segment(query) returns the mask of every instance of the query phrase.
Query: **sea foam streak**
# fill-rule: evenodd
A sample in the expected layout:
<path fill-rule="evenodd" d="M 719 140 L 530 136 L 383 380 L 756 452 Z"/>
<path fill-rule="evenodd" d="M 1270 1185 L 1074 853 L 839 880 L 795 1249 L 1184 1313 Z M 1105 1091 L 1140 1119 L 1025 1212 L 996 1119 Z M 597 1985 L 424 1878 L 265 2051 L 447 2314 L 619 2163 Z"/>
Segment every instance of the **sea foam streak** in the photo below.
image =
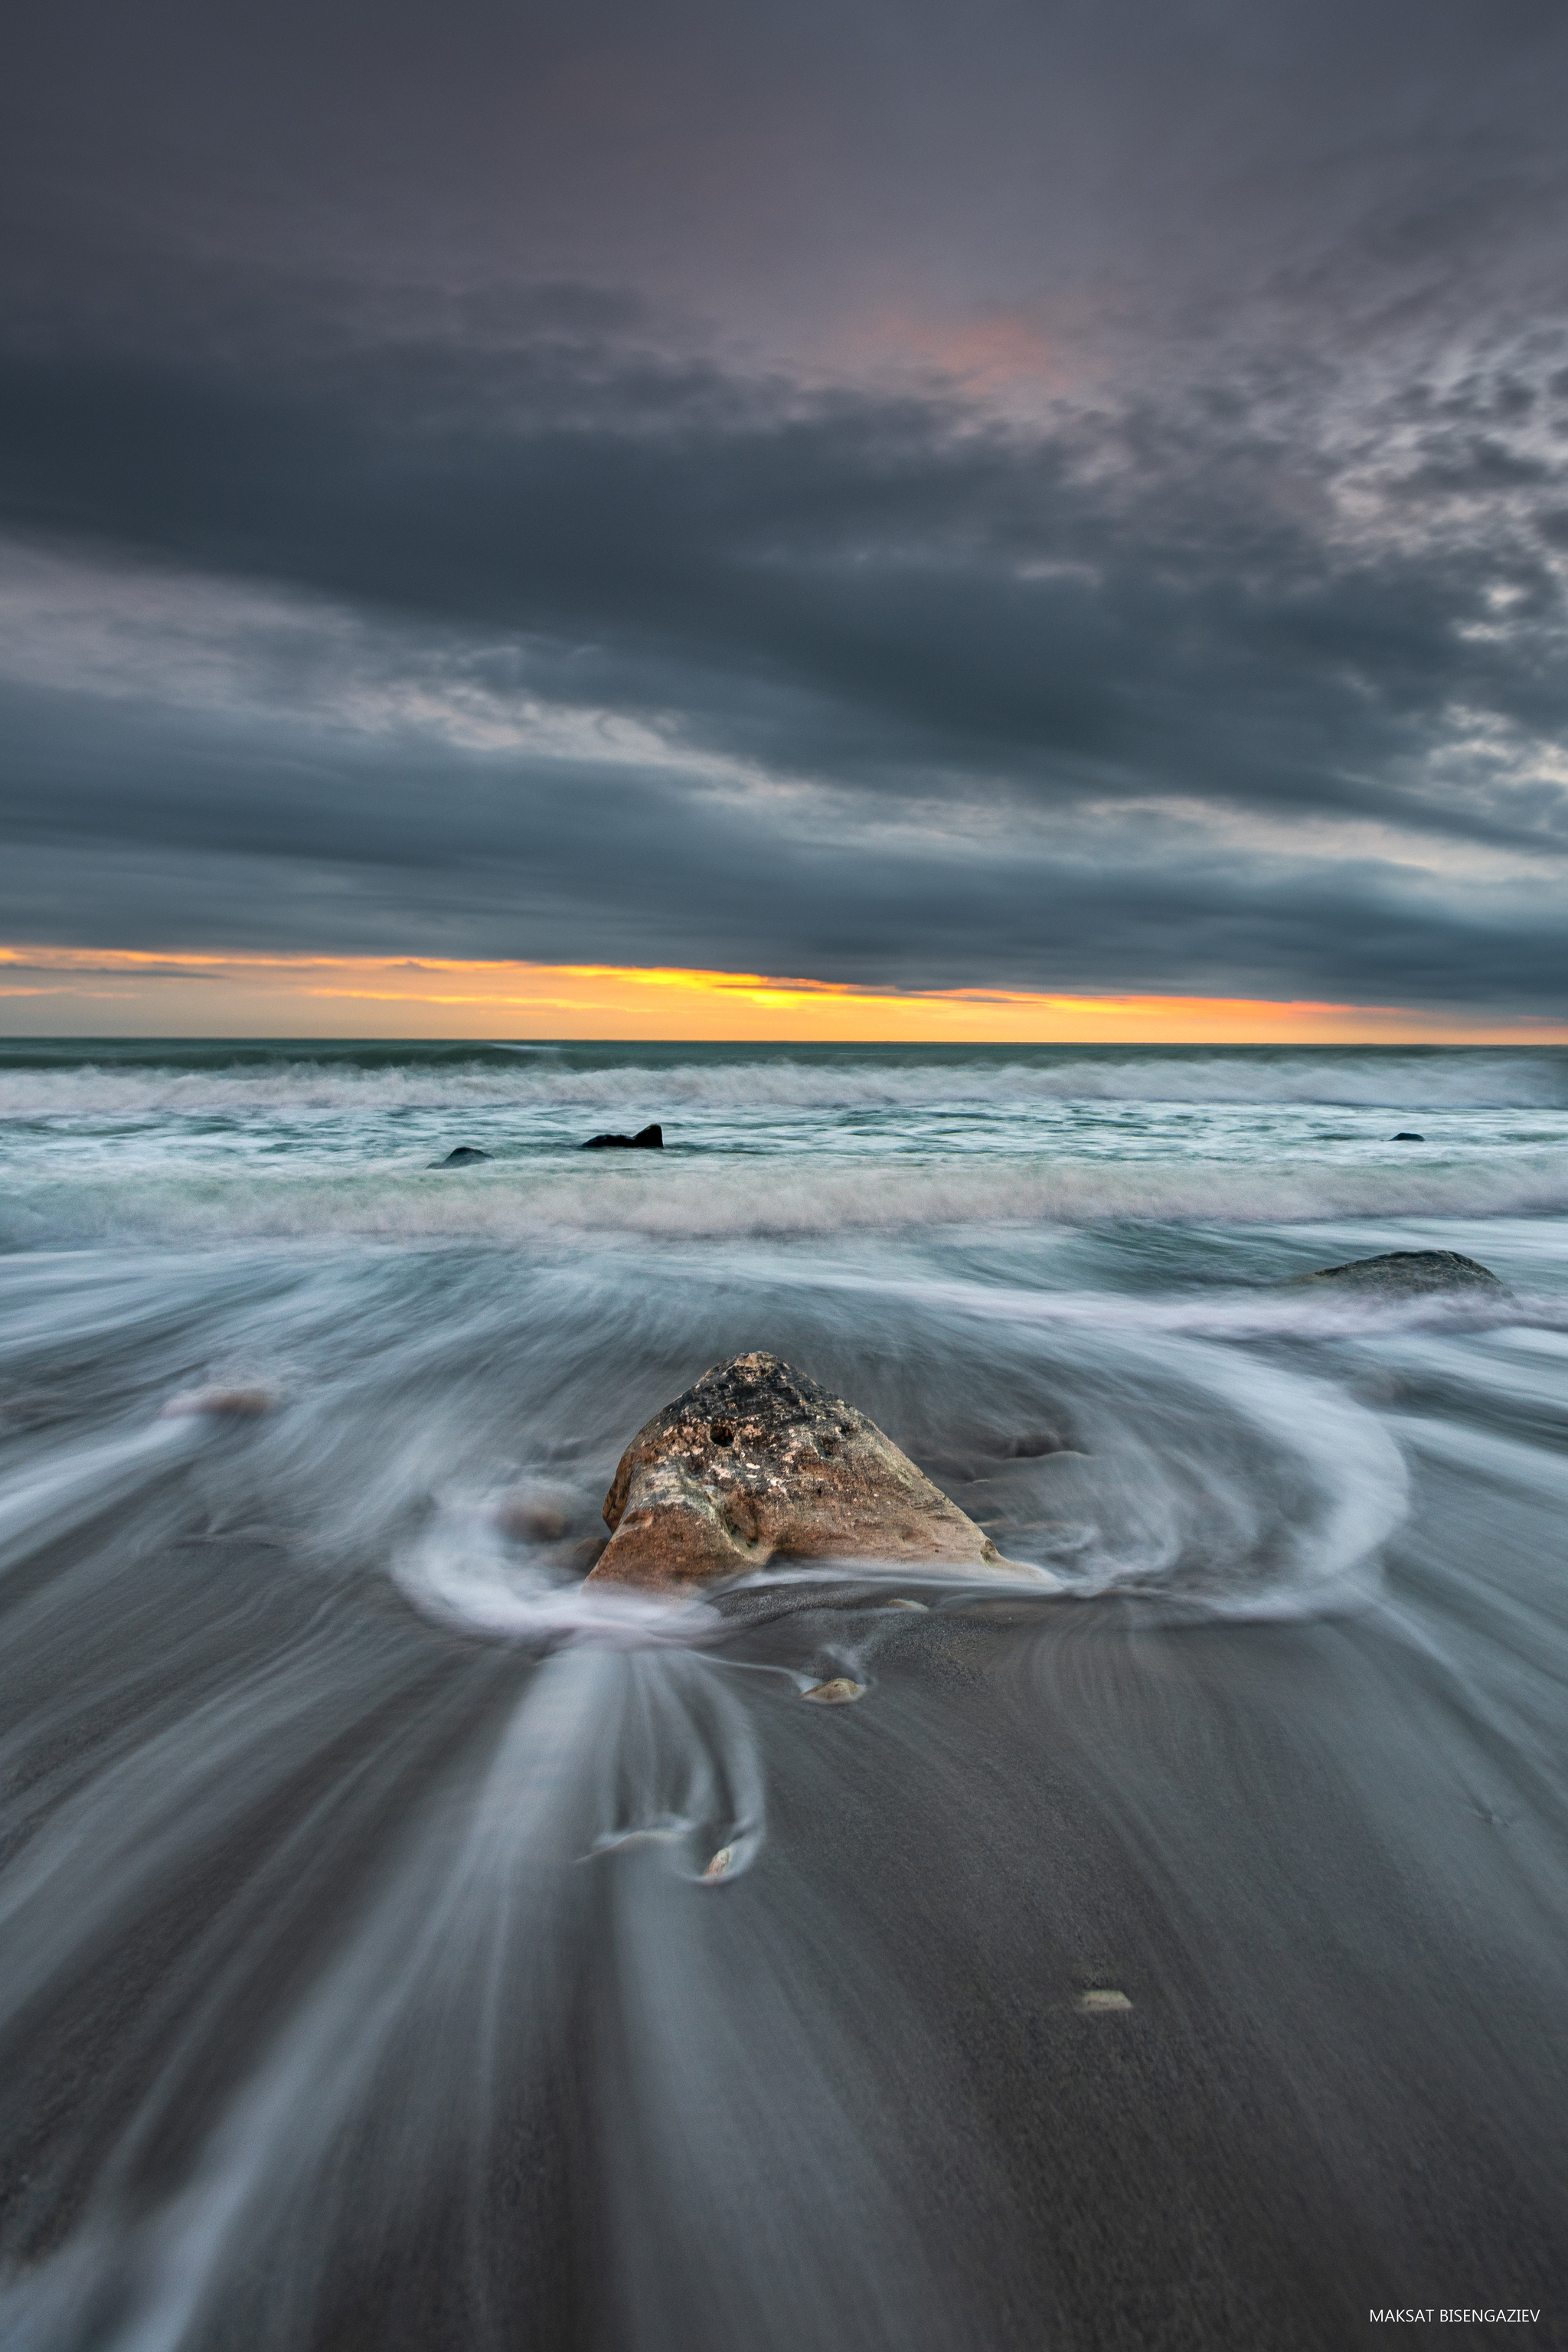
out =
<path fill-rule="evenodd" d="M 155 1242 L 178 1247 L 220 1246 L 237 1238 L 520 1244 L 582 1234 L 637 1238 L 806 1234 L 888 1229 L 1090 1223 L 1110 1220 L 1239 1225 L 1332 1220 L 1557 1217 L 1568 1212 L 1568 1155 L 1559 1147 L 1354 1164 L 1288 1158 L 1228 1166 L 1193 1160 L 1104 1164 L 1026 1154 L 920 1167 L 876 1159 L 806 1166 L 790 1159 L 760 1167 L 751 1158 L 677 1158 L 633 1166 L 509 1162 L 453 1176 L 384 1165 L 342 1175 L 239 1161 L 219 1169 L 90 1174 L 14 1181 L 0 1207 L 0 1243 L 13 1250 Z"/>
<path fill-rule="evenodd" d="M 734 1049 L 565 1049 L 543 1055 L 353 1053 L 324 1046 L 319 1055 L 186 1050 L 193 1066 L 128 1058 L 0 1069 L 5 1181 L 0 1243 L 16 1250 L 142 1241 L 201 1246 L 242 1236 L 519 1244 L 584 1233 L 630 1237 L 733 1236 L 1106 1221 L 1253 1223 L 1352 1218 L 1543 1216 L 1568 1208 L 1568 1055 L 919 1055 L 910 1050 L 743 1057 Z M 663 1153 L 582 1157 L 586 1134 L 662 1121 Z M 460 1171 L 440 1166 L 455 1141 L 490 1155 Z"/>
<path fill-rule="evenodd" d="M 15 1049 L 0 1272 L 0 2339 L 24 2352 L 1015 2352 L 1087 2342 L 1142 2340 L 1152 2323 L 1122 2258 L 1180 2284 L 1194 2341 L 1341 2339 L 1435 2245 L 1468 2245 L 1517 2299 L 1543 2304 L 1567 2111 L 1568 1793 L 1560 1739 L 1568 1632 L 1561 1541 L 1568 1414 L 1568 1060 L 1542 1055 L 759 1054 L 726 1049 L 304 1048 Z M 629 1436 L 710 1363 L 764 1346 L 857 1402 L 1037 1581 L 791 1565 L 692 1600 L 586 1586 L 612 1472 Z M 1288 1279 L 1378 1251 L 1437 1248 L 1482 1258 L 1508 1289 L 1392 1302 Z M 584 1133 L 664 1116 L 664 1153 L 579 1156 Z M 458 1172 L 429 1167 L 458 1141 L 496 1155 Z M 802 1692 L 842 1677 L 858 1704 L 805 1706 Z"/>
<path fill-rule="evenodd" d="M 868 1051 L 826 1058 L 748 1057 L 720 1047 L 704 1062 L 642 1059 L 618 1064 L 577 1049 L 586 1066 L 558 1066 L 573 1049 L 557 1047 L 536 1062 L 499 1055 L 365 1066 L 331 1050 L 224 1062 L 221 1048 L 205 1048 L 195 1068 L 174 1059 L 132 1065 L 100 1060 L 67 1067 L 6 1067 L 0 1050 L 0 1120 L 221 1118 L 298 1113 L 513 1108 L 524 1112 L 614 1110 L 656 1098 L 675 1110 L 926 1109 L 933 1101 L 984 1106 L 1070 1103 L 1364 1107 L 1371 1109 L 1568 1107 L 1568 1055 L 1481 1052 L 1405 1057 L 1381 1053 L 1074 1058 L 1067 1050 L 968 1061 Z"/>

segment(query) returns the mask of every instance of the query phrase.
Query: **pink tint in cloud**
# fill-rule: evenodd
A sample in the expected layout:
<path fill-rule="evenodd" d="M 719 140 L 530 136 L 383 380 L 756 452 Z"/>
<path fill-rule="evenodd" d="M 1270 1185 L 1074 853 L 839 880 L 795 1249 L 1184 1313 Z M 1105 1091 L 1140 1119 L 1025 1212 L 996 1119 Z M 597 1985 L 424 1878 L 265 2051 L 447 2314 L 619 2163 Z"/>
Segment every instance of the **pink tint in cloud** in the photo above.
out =
<path fill-rule="evenodd" d="M 837 376 L 887 383 L 917 380 L 923 389 L 937 383 L 981 408 L 1037 420 L 1056 402 L 1085 395 L 1106 370 L 1104 322 L 1086 299 L 1052 302 L 1048 320 L 1040 306 L 994 303 L 967 311 L 938 310 L 911 298 L 897 298 L 842 318 L 826 330 L 821 362 Z"/>

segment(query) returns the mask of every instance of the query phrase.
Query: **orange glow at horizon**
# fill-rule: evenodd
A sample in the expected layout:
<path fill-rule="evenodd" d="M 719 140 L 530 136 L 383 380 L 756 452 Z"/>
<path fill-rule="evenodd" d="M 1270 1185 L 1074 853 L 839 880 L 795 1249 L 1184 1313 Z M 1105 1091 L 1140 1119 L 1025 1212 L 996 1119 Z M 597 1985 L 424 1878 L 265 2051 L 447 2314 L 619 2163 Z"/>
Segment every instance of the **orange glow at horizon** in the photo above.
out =
<path fill-rule="evenodd" d="M 8 1034 L 87 1034 L 568 1038 L 644 1041 L 1047 1044 L 1568 1043 L 1568 1020 L 1438 1013 L 1397 1006 L 1151 994 L 1087 995 L 982 988 L 897 992 L 809 979 L 685 969 L 443 959 L 134 951 L 16 946 L 0 949 L 0 1030 Z"/>

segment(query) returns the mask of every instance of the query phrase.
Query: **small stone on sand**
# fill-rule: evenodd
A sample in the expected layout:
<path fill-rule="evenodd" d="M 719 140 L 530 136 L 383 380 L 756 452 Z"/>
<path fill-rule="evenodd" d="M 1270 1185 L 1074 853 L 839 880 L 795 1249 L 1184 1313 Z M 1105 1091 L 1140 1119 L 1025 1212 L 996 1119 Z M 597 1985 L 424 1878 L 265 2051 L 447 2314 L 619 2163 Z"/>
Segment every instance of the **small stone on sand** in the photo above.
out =
<path fill-rule="evenodd" d="M 826 1705 L 840 1705 L 856 1701 L 863 1696 L 864 1686 L 845 1676 L 838 1676 L 805 1690 L 801 1695 L 804 1698 Z"/>
<path fill-rule="evenodd" d="M 248 1417 L 262 1415 L 271 1410 L 279 1401 L 275 1391 L 267 1387 L 226 1387 L 213 1386 L 176 1394 L 163 1406 L 160 1418 L 180 1418 L 202 1415 Z"/>
<path fill-rule="evenodd" d="M 1095 1989 L 1085 1991 L 1079 1998 L 1078 2007 L 1086 2013 L 1102 2013 L 1131 2011 L 1133 2005 L 1126 1995 L 1119 1990 L 1108 1989 Z"/>
<path fill-rule="evenodd" d="M 727 1875 L 734 1858 L 733 1848 L 726 1845 L 716 1852 L 702 1873 L 703 1881 L 714 1881 Z"/>

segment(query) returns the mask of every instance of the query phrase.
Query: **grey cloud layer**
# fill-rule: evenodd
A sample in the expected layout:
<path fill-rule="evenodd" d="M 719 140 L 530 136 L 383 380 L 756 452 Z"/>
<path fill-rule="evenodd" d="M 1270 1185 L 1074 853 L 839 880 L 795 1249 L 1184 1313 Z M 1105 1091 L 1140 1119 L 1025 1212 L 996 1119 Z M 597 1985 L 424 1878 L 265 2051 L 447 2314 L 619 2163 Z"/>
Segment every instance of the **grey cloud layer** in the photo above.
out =
<path fill-rule="evenodd" d="M 322 70 L 300 92 L 291 179 L 268 146 L 295 85 L 280 16 L 263 66 L 169 11 L 146 42 L 172 78 L 142 91 L 138 145 L 110 106 L 114 43 L 26 184 L 40 228 L 0 359 L 0 516 L 20 546 L 63 559 L 115 660 L 9 656 L 10 933 L 108 945 L 247 944 L 710 963 L 903 983 L 1191 988 L 1549 1007 L 1561 990 L 1568 684 L 1560 566 L 1568 505 L 1568 339 L 1541 297 L 1563 208 L 1544 71 L 1568 43 L 1550 12 L 1421 11 L 1421 51 L 1329 6 L 1262 16 L 1182 7 L 1115 67 L 1116 13 L 994 11 L 988 69 L 955 59 L 943 17 L 892 37 L 870 15 L 736 29 L 700 11 L 637 16 L 536 16 L 524 37 L 476 11 L 453 19 L 451 77 L 422 100 L 416 70 L 435 19 L 390 17 L 355 100 L 352 9 L 329 11 Z M 972 375 L 844 359 L 841 293 L 900 254 L 906 310 L 960 325 L 964 272 L 1065 357 L 1023 400 Z M 800 353 L 744 363 L 673 303 L 692 291 L 628 227 L 639 158 L 650 222 L 678 226 L 693 184 L 734 184 L 730 218 L 686 236 L 710 316 L 760 341 L 747 266 L 817 154 L 846 251 L 780 264 L 778 305 Z M 198 676 L 158 619 L 160 585 L 209 583 L 213 614 Z M 840 59 L 887 84 L 855 186 Z M 921 236 L 968 157 L 984 186 L 922 278 Z M 373 214 L 399 124 L 426 226 Z M 501 227 L 466 246 L 463 225 L 501 191 L 523 256 L 504 271 Z M 530 121 L 581 201 L 571 236 L 527 138 Z M 1072 335 L 1071 316 L 1097 256 L 1118 291 Z M 193 173 L 213 198 L 201 235 L 172 224 Z M 1061 234 L 1030 275 L 1030 228 L 1055 197 Z M 99 139 L 98 162 L 65 186 L 59 159 Z M 69 10 L 37 31 L 42 79 Z M 334 131 L 351 194 L 323 185 Z M 303 260 L 313 230 L 334 247 L 330 272 Z M 258 629 L 247 597 L 296 618 Z M 1141 325 L 1125 297 L 1161 281 Z M 733 147 L 773 126 L 757 165 Z"/>
<path fill-rule="evenodd" d="M 1531 1004 L 1553 987 L 1562 965 L 1552 903 L 1519 887 L 1468 891 L 1460 909 L 1429 888 L 1401 887 L 1374 866 L 1319 875 L 1289 861 L 1215 854 L 1200 842 L 1160 858 L 1047 854 L 1037 845 L 962 866 L 948 849 L 910 842 L 871 855 L 707 807 L 697 814 L 658 779 L 571 769 L 541 777 L 536 796 L 496 805 L 473 755 L 432 772 L 409 757 L 321 765 L 214 734 L 142 742 L 122 726 L 80 746 L 83 765 L 113 764 L 131 803 L 124 816 L 74 799 L 57 767 L 19 824 L 9 867 L 13 908 L 44 913 L 47 932 L 69 911 L 89 936 L 133 948 L 222 940 L 235 947 L 388 950 L 388 906 L 397 908 L 397 942 L 426 953 L 634 962 L 672 960 L 906 985 L 1097 986 L 1321 993 L 1325 933 L 1336 938 L 1335 984 L 1360 997 Z M 71 832 L 89 845 L 62 862 L 58 844 Z M 261 795 L 279 804 L 282 821 L 257 821 Z M 671 875 L 670 828 L 682 846 L 679 875 Z"/>
<path fill-rule="evenodd" d="M 95 0 L 20 0 L 12 16 L 4 129 L 29 235 L 12 248 L 25 281 L 46 283 L 62 241 L 95 298 L 137 253 L 211 265 L 340 266 L 368 295 L 394 281 L 488 288 L 551 277 L 640 288 L 763 335 L 782 312 L 798 346 L 848 302 L 916 312 L 1064 294 L 1213 320 L 1237 298 L 1316 307 L 1362 329 L 1390 307 L 1494 304 L 1555 283 L 1563 24 L 1554 0 L 974 0 L 960 12 L 942 0 L 806 0 L 741 10 L 714 0 L 277 0 L 267 9 L 216 11 L 195 0 L 147 0 L 132 11 Z M 153 268 L 133 288 L 139 308 L 159 278 Z"/>

